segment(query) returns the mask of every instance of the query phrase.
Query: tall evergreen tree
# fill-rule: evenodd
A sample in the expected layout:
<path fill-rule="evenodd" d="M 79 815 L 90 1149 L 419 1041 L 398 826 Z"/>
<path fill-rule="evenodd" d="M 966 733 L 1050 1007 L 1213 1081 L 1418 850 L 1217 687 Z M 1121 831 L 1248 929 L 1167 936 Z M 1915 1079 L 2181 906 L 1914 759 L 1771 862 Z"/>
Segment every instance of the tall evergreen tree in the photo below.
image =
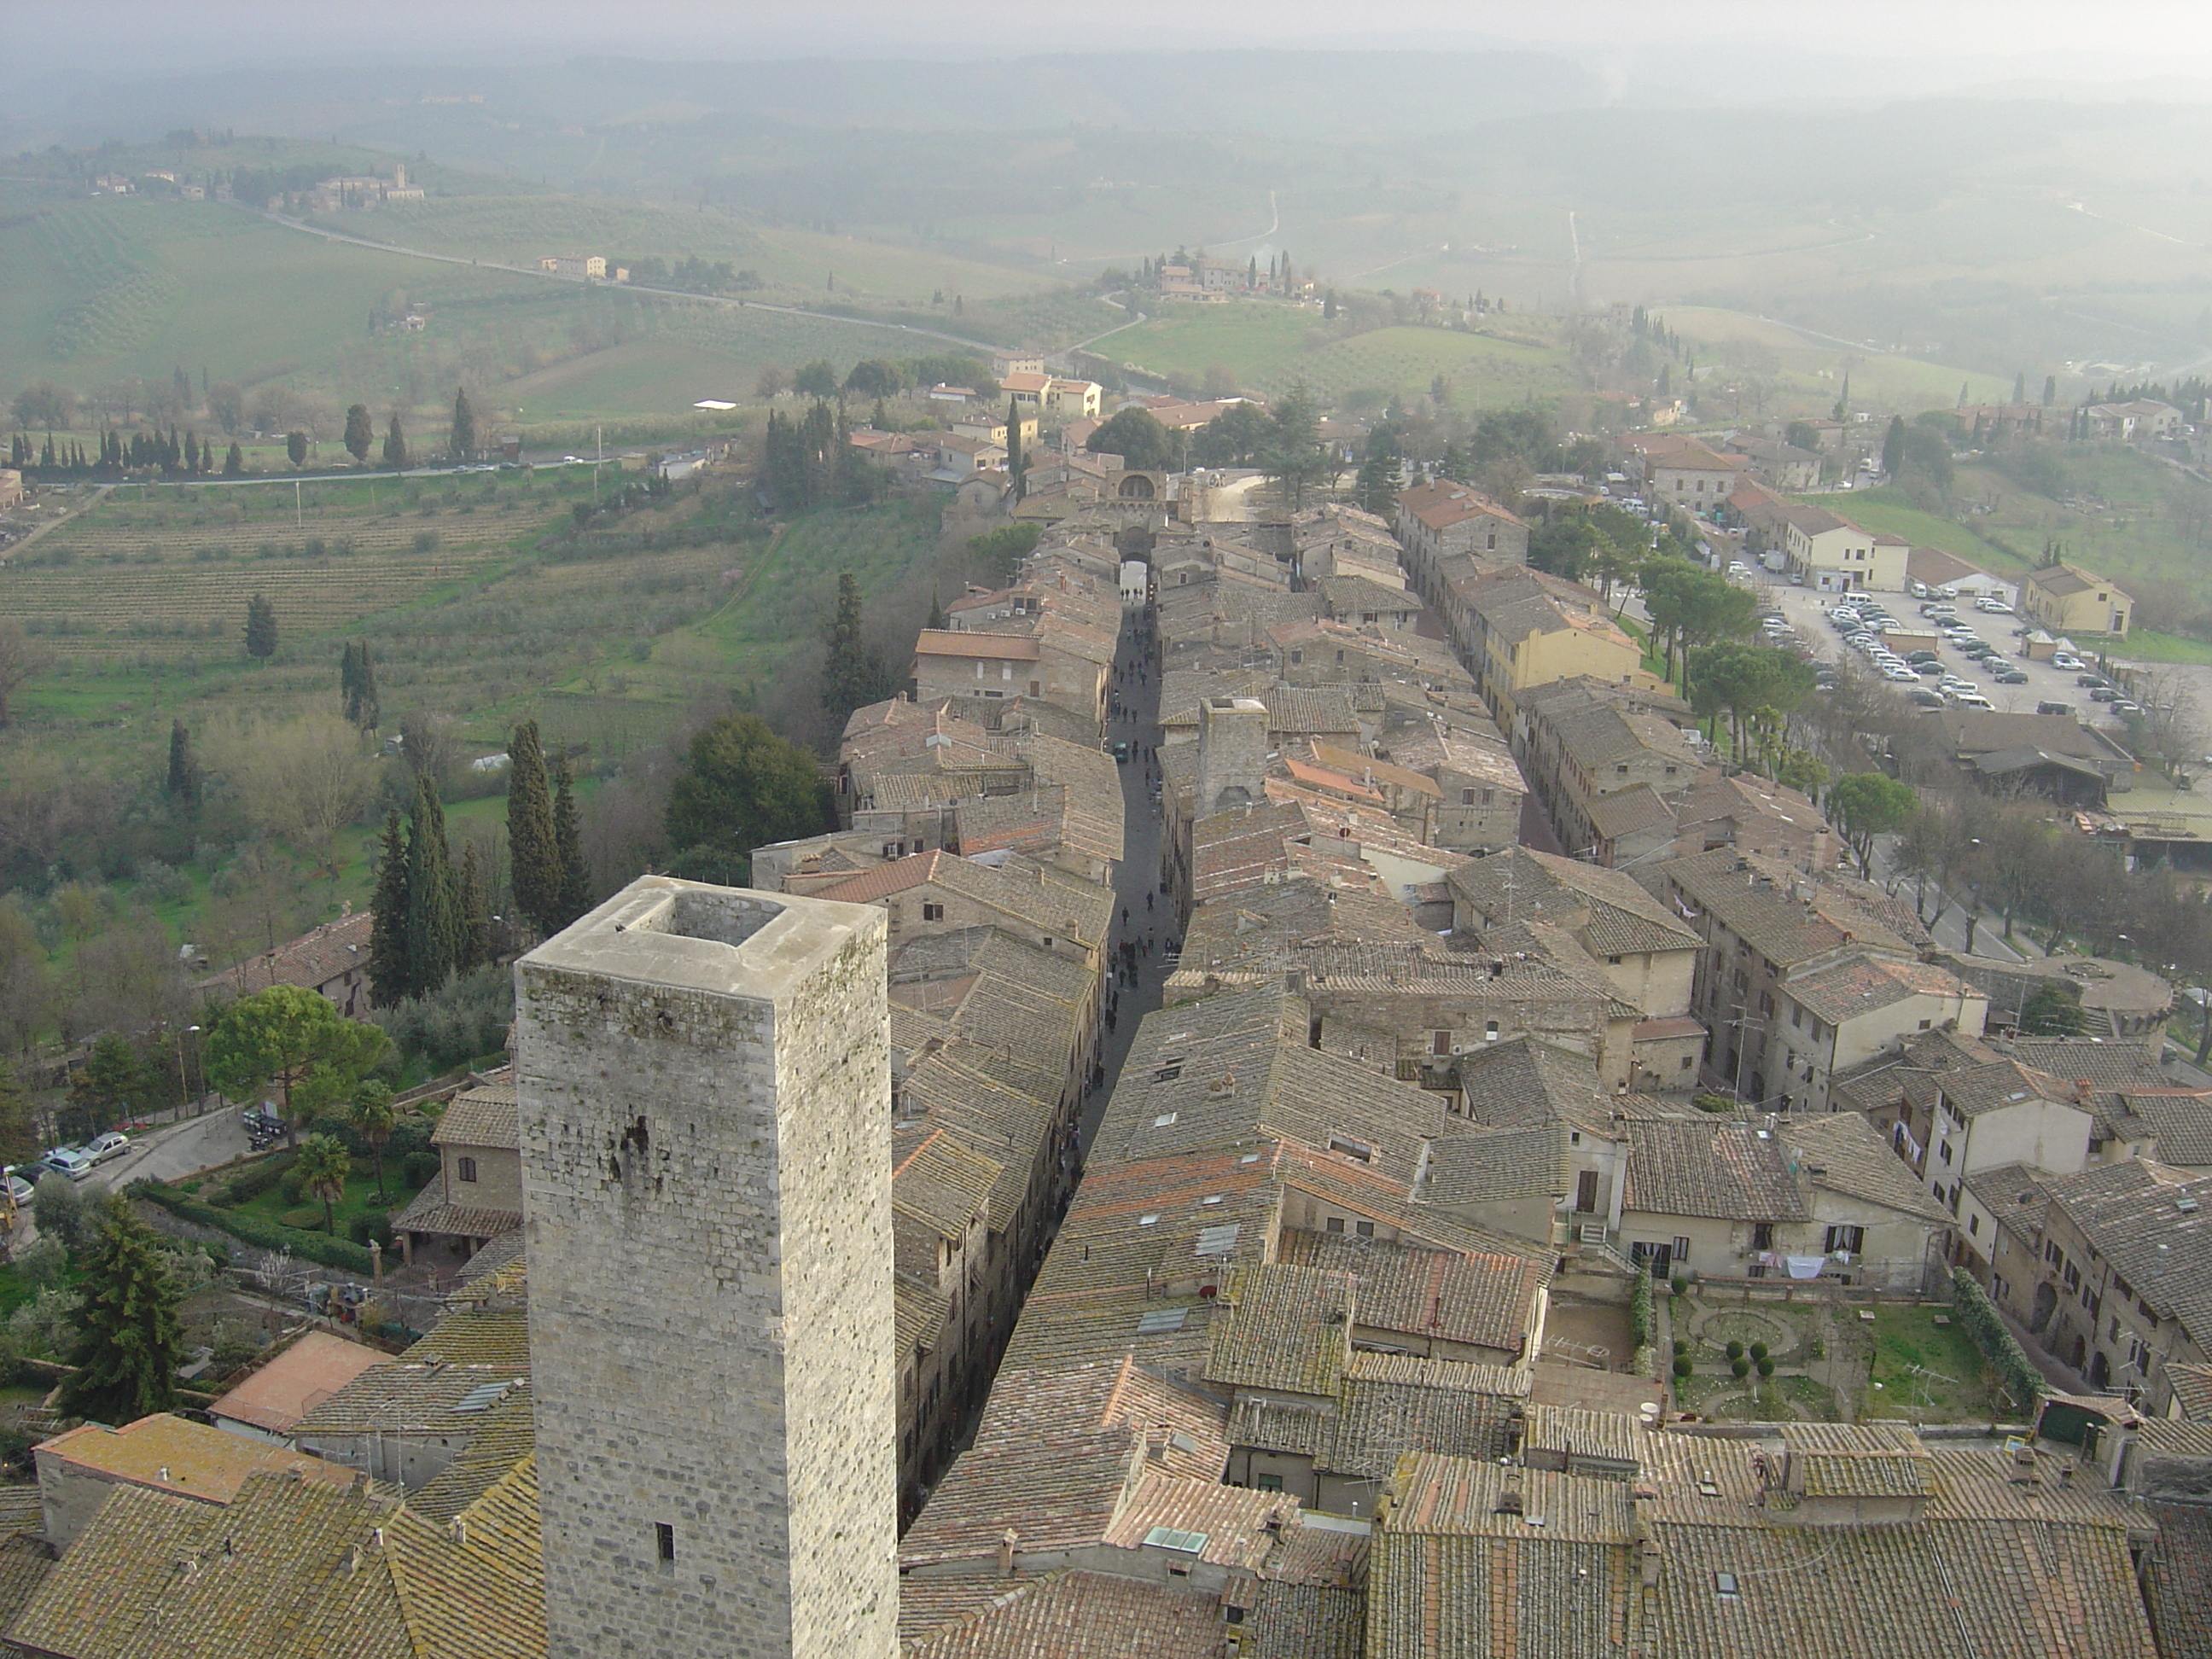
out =
<path fill-rule="evenodd" d="M 357 464 L 365 464 L 374 440 L 373 420 L 366 404 L 356 403 L 346 410 L 343 445 Z"/>
<path fill-rule="evenodd" d="M 428 994 L 442 988 L 452 974 L 461 947 L 459 896 L 447 838 L 442 805 L 434 781 L 427 775 L 418 775 L 408 833 L 406 860 L 407 895 L 406 945 L 409 974 L 416 994 Z"/>
<path fill-rule="evenodd" d="M 460 924 L 459 947 L 456 960 L 456 972 L 465 975 L 492 961 L 491 921 L 489 894 L 476 841 L 465 842 L 457 886 Z"/>
<path fill-rule="evenodd" d="M 564 754 L 555 766 L 553 809 L 556 848 L 560 871 L 559 913 L 563 927 L 585 914 L 591 908 L 592 886 L 589 866 L 581 848 L 580 817 L 575 802 L 570 763 Z"/>
<path fill-rule="evenodd" d="M 396 471 L 404 469 L 408 463 L 407 446 L 400 415 L 395 410 L 390 416 L 387 432 L 383 442 L 382 459 L 385 465 Z"/>
<path fill-rule="evenodd" d="M 374 730 L 380 722 L 380 712 L 372 652 L 366 641 L 349 642 L 343 647 L 341 665 L 341 693 L 344 714 L 349 720 L 364 730 Z"/>
<path fill-rule="evenodd" d="M 189 730 L 180 720 L 173 721 L 165 791 L 179 806 L 187 810 L 196 809 L 199 803 L 201 788 L 201 771 L 192 750 Z"/>
<path fill-rule="evenodd" d="M 854 710 L 889 696 L 893 688 L 878 653 L 866 644 L 863 636 L 864 606 L 855 577 L 850 571 L 840 572 L 836 611 L 827 635 L 828 653 L 822 672 L 821 700 L 839 732 Z"/>
<path fill-rule="evenodd" d="M 1894 480 L 1903 464 L 1906 436 L 1905 428 L 1901 416 L 1893 415 L 1885 434 L 1881 459 L 1883 473 Z"/>
<path fill-rule="evenodd" d="M 466 461 L 474 455 L 477 447 L 475 417 L 465 386 L 458 389 L 453 410 L 448 452 L 454 461 Z"/>
<path fill-rule="evenodd" d="M 1014 498 L 1018 501 L 1024 498 L 1024 475 L 1027 467 L 1023 450 L 1020 414 L 1018 401 L 1010 396 L 1007 415 L 1007 469 Z"/>
<path fill-rule="evenodd" d="M 277 621 L 273 604 L 264 593 L 257 592 L 249 599 L 245 631 L 245 644 L 247 653 L 256 659 L 265 659 L 275 654 L 278 641 Z"/>
<path fill-rule="evenodd" d="M 222 468 L 222 475 L 227 477 L 237 477 L 244 475 L 245 466 L 242 447 L 237 441 L 234 441 L 228 448 Z"/>
<path fill-rule="evenodd" d="M 64 1414 L 110 1424 L 125 1424 L 167 1409 L 175 1403 L 175 1370 L 183 1355 L 179 1308 L 182 1297 L 161 1241 L 119 1195 L 110 1195 L 93 1218 L 94 1239 L 86 1255 L 75 1338 L 68 1357 L 76 1368 L 64 1380 L 59 1404 Z"/>
<path fill-rule="evenodd" d="M 530 720 L 517 728 L 511 744 L 507 796 L 507 819 L 513 889 L 517 909 L 544 935 L 556 931 L 562 884 L 557 842 L 547 771 L 537 723 Z"/>
<path fill-rule="evenodd" d="M 379 842 L 375 884 L 371 900 L 371 945 L 368 968 L 372 1007 L 390 1007 L 406 999 L 414 990 L 405 943 L 408 912 L 407 851 L 400 815 L 389 811 Z"/>

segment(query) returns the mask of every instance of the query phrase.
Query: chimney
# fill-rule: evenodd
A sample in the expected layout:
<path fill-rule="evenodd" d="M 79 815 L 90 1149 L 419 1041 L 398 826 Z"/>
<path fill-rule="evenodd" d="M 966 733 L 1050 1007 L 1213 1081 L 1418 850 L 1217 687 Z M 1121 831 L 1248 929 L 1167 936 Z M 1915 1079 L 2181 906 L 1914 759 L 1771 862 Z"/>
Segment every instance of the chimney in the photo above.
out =
<path fill-rule="evenodd" d="M 1497 1515 L 1525 1515 L 1525 1504 L 1523 1492 L 1518 1474 L 1507 1476 L 1492 1511 Z"/>
<path fill-rule="evenodd" d="M 2076 1104 L 2087 1107 L 2091 1103 L 2092 1087 L 2091 1080 L 2085 1079 L 2075 1079 L 2073 1082 L 2074 1099 Z"/>
<path fill-rule="evenodd" d="M 2033 1485 L 2037 1483 L 2037 1472 L 2035 1465 L 2035 1453 L 2033 1445 L 2024 1442 L 2015 1447 L 2013 1453 L 2012 1465 L 2008 1475 L 2008 1483 L 2017 1485 Z"/>
<path fill-rule="evenodd" d="M 1010 1526 L 1002 1534 L 1000 1540 L 997 1556 L 998 1571 L 1001 1576 L 1012 1576 L 1015 1571 L 1015 1555 L 1018 1532 Z"/>
<path fill-rule="evenodd" d="M 464 1517 L 457 1516 L 449 1522 L 447 1532 L 449 1541 L 459 1546 L 465 1546 L 467 1542 L 467 1524 Z"/>

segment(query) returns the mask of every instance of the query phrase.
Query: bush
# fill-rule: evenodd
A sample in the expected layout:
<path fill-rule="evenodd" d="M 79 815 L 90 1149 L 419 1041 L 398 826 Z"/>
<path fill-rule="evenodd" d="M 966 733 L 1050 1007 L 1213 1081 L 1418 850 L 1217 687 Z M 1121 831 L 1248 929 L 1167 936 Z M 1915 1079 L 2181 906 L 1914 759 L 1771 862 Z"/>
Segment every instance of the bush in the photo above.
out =
<path fill-rule="evenodd" d="M 288 1170 L 276 1183 L 280 1194 L 288 1208 L 295 1208 L 304 1201 L 304 1187 L 302 1180 L 296 1170 Z"/>
<path fill-rule="evenodd" d="M 1672 1351 L 1674 1357 L 1680 1358 L 1688 1354 L 1691 1346 L 1686 1340 L 1677 1338 L 1672 1341 Z"/>
<path fill-rule="evenodd" d="M 373 1240 L 388 1250 L 393 1242 L 389 1211 L 370 1209 L 362 1211 L 351 1218 L 347 1225 L 347 1232 L 354 1243 L 366 1246 Z"/>
<path fill-rule="evenodd" d="M 1670 1282 L 1670 1289 L 1672 1296 L 1679 1297 L 1686 1294 L 1687 1287 L 1687 1279 L 1686 1275 L 1677 1273 L 1672 1276 Z"/>
<path fill-rule="evenodd" d="M 1775 1362 L 1770 1358 L 1761 1355 L 1755 1361 L 1755 1368 L 1759 1377 L 1763 1380 L 1771 1378 L 1775 1370 Z"/>
<path fill-rule="evenodd" d="M 1769 1357 L 1770 1348 L 1764 1341 L 1754 1341 L 1748 1346 L 1747 1352 L 1754 1362 L 1764 1360 Z"/>
<path fill-rule="evenodd" d="M 1630 1310 L 1633 1347 L 1640 1349 L 1649 1346 L 1654 1340 L 1656 1328 L 1651 1279 L 1648 1273 L 1638 1273 L 1632 1289 Z"/>
<path fill-rule="evenodd" d="M 1747 1377 L 1751 1368 L 1749 1360 L 1741 1358 L 1733 1358 L 1730 1364 L 1730 1373 L 1737 1381 L 1742 1381 Z"/>
<path fill-rule="evenodd" d="M 271 1154 L 237 1170 L 228 1177 L 226 1203 L 241 1204 L 258 1196 L 277 1184 L 291 1167 L 293 1154 L 288 1151 Z"/>
<path fill-rule="evenodd" d="M 1686 1356 L 1678 1356 L 1672 1361 L 1672 1373 L 1678 1380 L 1686 1378 L 1692 1374 L 1692 1362 Z"/>
<path fill-rule="evenodd" d="M 356 1273 L 368 1274 L 374 1266 L 365 1248 L 322 1232 L 300 1231 L 252 1217 L 221 1210 L 192 1199 L 162 1182 L 148 1180 L 133 1183 L 127 1190 L 130 1196 L 155 1203 L 181 1218 L 264 1249 L 283 1252 Z"/>
<path fill-rule="evenodd" d="M 1743 1357 L 1745 1351 L 1744 1345 L 1738 1340 L 1729 1340 L 1725 1346 L 1725 1352 L 1728 1358 L 1733 1362 Z"/>
<path fill-rule="evenodd" d="M 324 1212 L 319 1204 L 301 1204 L 287 1209 L 278 1217 L 279 1225 L 305 1231 L 319 1231 L 324 1220 Z"/>
<path fill-rule="evenodd" d="M 501 1049 L 514 1017 L 513 976 L 507 969 L 489 966 L 453 981 L 433 996 L 411 1000 L 373 1015 L 392 1042 L 404 1061 L 419 1059 L 437 1073 Z"/>
<path fill-rule="evenodd" d="M 1999 1382 L 2025 1413 L 2032 1416 L 2047 1385 L 2005 1326 L 1984 1292 L 1966 1269 L 1958 1268 L 1953 1277 L 1954 1316 L 1996 1373 Z"/>
<path fill-rule="evenodd" d="M 428 553 L 436 550 L 440 544 L 439 532 L 430 529 L 425 529 L 416 532 L 412 539 L 413 550 L 418 553 Z"/>
<path fill-rule="evenodd" d="M 66 1249 L 75 1250 L 83 1244 L 88 1230 L 83 1198 L 70 1178 L 51 1170 L 37 1179 L 33 1202 L 34 1218 L 41 1234 L 59 1241 Z"/>

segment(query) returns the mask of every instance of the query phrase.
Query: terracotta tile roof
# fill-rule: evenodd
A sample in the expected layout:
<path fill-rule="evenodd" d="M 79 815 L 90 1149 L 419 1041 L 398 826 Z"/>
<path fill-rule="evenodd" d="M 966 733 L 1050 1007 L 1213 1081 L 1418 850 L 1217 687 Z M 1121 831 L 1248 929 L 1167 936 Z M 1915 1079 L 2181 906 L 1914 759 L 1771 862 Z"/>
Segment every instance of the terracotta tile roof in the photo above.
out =
<path fill-rule="evenodd" d="M 351 1480 L 353 1473 L 293 1450 L 165 1413 L 155 1413 L 115 1430 L 91 1422 L 44 1441 L 35 1449 L 40 1465 L 54 1462 L 101 1475 L 114 1482 L 221 1505 L 232 1503 L 250 1476 L 263 1472 L 294 1472 L 301 1478 L 343 1485 Z"/>
<path fill-rule="evenodd" d="M 1206 1378 L 1217 1384 L 1322 1396 L 1334 1395 L 1349 1353 L 1353 1284 L 1351 1274 L 1273 1262 L 1231 1274 L 1218 1300 L 1224 1313 L 1212 1322 Z"/>
<path fill-rule="evenodd" d="M 1564 1191 L 1565 1125 L 1548 1123 L 1459 1136 L 1440 1141 L 1433 1148 L 1419 1195 L 1424 1202 L 1449 1206 L 1490 1203 L 1523 1198 L 1551 1199 Z"/>
<path fill-rule="evenodd" d="M 545 1640 L 534 1469 L 525 1462 L 468 1510 L 465 1540 L 434 1528 L 377 1489 L 264 1474 L 251 1479 L 226 1511 L 128 1488 L 110 1499 L 16 1618 L 8 1635 L 23 1646 L 76 1659 L 145 1659 L 179 1653 L 234 1659 L 543 1659 Z"/>
<path fill-rule="evenodd" d="M 1934 1201 L 1879 1130 L 1858 1112 L 1844 1111 L 1790 1122 L 1781 1133 L 1784 1143 L 1795 1155 L 1803 1179 L 1811 1185 L 1879 1205 L 1891 1211 L 1947 1225 L 1951 1218 L 1947 1211 Z"/>
<path fill-rule="evenodd" d="M 1448 878 L 1455 901 L 1478 917 L 1477 933 L 1522 915 L 1550 919 L 1574 934 L 1591 951 L 1601 956 L 1696 949 L 1703 943 L 1699 935 L 1646 892 L 1631 875 L 1518 847 L 1453 870 Z"/>
<path fill-rule="evenodd" d="M 430 1139 L 434 1146 L 456 1145 L 516 1150 L 520 1146 L 515 1086 L 510 1084 L 469 1090 L 454 1097 L 441 1115 Z"/>
<path fill-rule="evenodd" d="M 1319 1466 L 1333 1473 L 1373 1480 L 1386 1478 L 1409 1448 L 1482 1461 L 1496 1460 L 1511 1450 L 1512 1422 L 1527 1401 L 1527 1370 L 1357 1352 L 1346 1370 L 1333 1441 L 1317 1460 Z"/>
<path fill-rule="evenodd" d="M 1527 1256 L 1463 1254 L 1428 1249 L 1379 1237 L 1285 1229 L 1279 1243 L 1279 1261 L 1353 1276 L 1352 1323 L 1366 1329 L 1501 1349 L 1517 1355 L 1524 1347 L 1550 1275 L 1547 1268 Z"/>
<path fill-rule="evenodd" d="M 908 1145 L 894 1144 L 892 1201 L 896 1214 L 923 1224 L 940 1237 L 955 1240 L 963 1237 L 970 1217 L 988 1213 L 991 1193 L 1003 1169 L 1002 1164 L 967 1149 L 941 1129 L 929 1128 Z"/>
<path fill-rule="evenodd" d="M 1799 1004 L 1830 1024 L 1838 1024 L 1920 994 L 1955 1000 L 1979 995 L 1956 975 L 1933 964 L 1865 956 L 1856 951 L 1840 961 L 1788 981 L 1788 992 Z"/>
<path fill-rule="evenodd" d="M 1790 1170 L 1781 1136 L 1747 1122 L 1714 1120 L 1702 1116 L 1693 1120 L 1632 1119 L 1626 1124 L 1628 1149 L 1623 1200 L 1625 1211 L 1655 1215 L 1772 1222 L 1808 1219 L 1812 1211 Z"/>
<path fill-rule="evenodd" d="M 1441 531 L 1471 519 L 1488 517 L 1525 528 L 1525 521 L 1480 491 L 1441 478 L 1401 492 L 1396 498 L 1401 513 L 1412 515 L 1432 530 Z"/>
<path fill-rule="evenodd" d="M 534 1454 L 534 1399 L 527 1385 L 507 1391 L 477 1422 L 465 1449 L 446 1468 L 406 1500 L 410 1510 L 432 1522 L 444 1522 L 465 1511 L 510 1476 L 518 1465 Z"/>
<path fill-rule="evenodd" d="M 1839 874 L 1810 877 L 1785 861 L 1727 847 L 1659 865 L 1656 874 L 1706 917 L 1723 925 L 1784 969 L 1854 945 L 1904 957 L 1914 956 L 1930 941 L 1909 907 L 1869 884 Z"/>
<path fill-rule="evenodd" d="M 931 884 L 1036 927 L 1049 937 L 1066 938 L 1087 949 L 1101 944 L 1106 936 L 1117 901 L 1111 890 L 1016 855 L 1001 866 L 987 865 L 939 850 L 899 859 L 817 892 L 814 896 L 847 902 L 872 902 Z"/>
<path fill-rule="evenodd" d="M 989 1579 L 990 1596 L 964 1580 L 939 1581 L 963 1587 L 950 1592 L 911 1578 L 902 1581 L 902 1651 L 918 1659 L 1217 1659 L 1223 1630 L 1218 1595 L 1091 1573 L 1061 1572 L 1042 1577 Z M 910 1617 L 903 1604 L 911 1586 L 932 1612 Z M 921 1618 L 940 1616 L 945 1621 L 923 1629 Z"/>
<path fill-rule="evenodd" d="M 392 1222 L 395 1233 L 421 1232 L 468 1238 L 489 1239 L 520 1230 L 523 1218 L 521 1212 L 476 1205 L 454 1204 L 447 1201 L 447 1186 L 442 1169 Z"/>
<path fill-rule="evenodd" d="M 1271 1659 L 1360 1659 L 1364 1650 L 1365 1595 L 1352 1589 L 1264 1581 L 1257 1588 L 1257 1600 L 1244 1620 L 1261 1653 Z"/>
<path fill-rule="evenodd" d="M 1492 1045 L 1462 1060 L 1461 1073 L 1463 1106 L 1468 1115 L 1477 1122 L 1498 1127 L 1566 1127 L 1616 1140 L 1620 1135 L 1612 1103 L 1589 1058 L 1525 1036 Z"/>
<path fill-rule="evenodd" d="M 1526 1407 L 1522 1453 L 1553 1452 L 1579 1462 L 1625 1466 L 1631 1473 L 1641 1467 L 1650 1432 L 1638 1419 L 1626 1413 L 1530 1401 Z"/>
<path fill-rule="evenodd" d="M 2204 1615 L 2212 1603 L 2212 1506 L 2153 1502 L 2144 1506 L 2159 1529 L 2158 1542 L 2145 1562 L 2145 1597 L 2161 1659 L 2212 1659 L 2212 1620 Z"/>
<path fill-rule="evenodd" d="M 227 1391 L 210 1409 L 211 1415 L 232 1419 L 276 1435 L 286 1436 L 307 1412 L 362 1372 L 389 1358 L 378 1350 L 326 1332 L 311 1330 Z"/>
<path fill-rule="evenodd" d="M 244 995 L 282 983 L 317 990 L 356 969 L 366 974 L 372 919 L 366 910 L 325 924 L 275 950 L 255 957 L 236 967 L 198 981 L 195 988 Z"/>
<path fill-rule="evenodd" d="M 1784 1426 L 1780 1435 L 1790 1453 L 1791 1485 L 1810 1497 L 1926 1497 L 1933 1482 L 1932 1460 L 1911 1431 L 1877 1425 L 1863 1426 L 1793 1424 Z"/>
<path fill-rule="evenodd" d="M 2139 1297 L 2161 1317 L 2177 1317 L 2199 1346 L 2212 1346 L 2212 1176 L 2197 1176 L 2136 1159 L 2049 1178 L 2043 1184 L 2054 1210 L 2062 1213 L 2136 1290 Z"/>
<path fill-rule="evenodd" d="M 1041 655 L 1039 641 L 1031 635 L 970 631 L 955 631 L 925 629 L 920 632 L 915 647 L 915 658 L 982 659 L 1036 661 Z"/>

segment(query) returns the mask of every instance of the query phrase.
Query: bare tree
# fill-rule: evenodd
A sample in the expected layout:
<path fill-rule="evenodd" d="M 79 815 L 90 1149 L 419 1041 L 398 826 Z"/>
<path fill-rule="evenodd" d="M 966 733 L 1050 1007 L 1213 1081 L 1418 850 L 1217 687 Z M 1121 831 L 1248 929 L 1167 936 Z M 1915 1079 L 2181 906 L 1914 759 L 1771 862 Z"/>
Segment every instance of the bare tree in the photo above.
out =
<path fill-rule="evenodd" d="M 11 721 L 11 700 L 15 692 L 27 680 L 54 665 L 55 653 L 40 642 L 31 638 L 15 618 L 0 618 L 0 727 L 6 727 Z"/>
<path fill-rule="evenodd" d="M 244 723 L 212 732 L 204 746 L 211 768 L 226 776 L 248 820 L 262 830 L 307 848 L 321 848 L 339 827 L 352 820 L 370 797 L 375 763 L 364 750 L 362 733 L 335 712 L 307 714 L 287 721 Z"/>

